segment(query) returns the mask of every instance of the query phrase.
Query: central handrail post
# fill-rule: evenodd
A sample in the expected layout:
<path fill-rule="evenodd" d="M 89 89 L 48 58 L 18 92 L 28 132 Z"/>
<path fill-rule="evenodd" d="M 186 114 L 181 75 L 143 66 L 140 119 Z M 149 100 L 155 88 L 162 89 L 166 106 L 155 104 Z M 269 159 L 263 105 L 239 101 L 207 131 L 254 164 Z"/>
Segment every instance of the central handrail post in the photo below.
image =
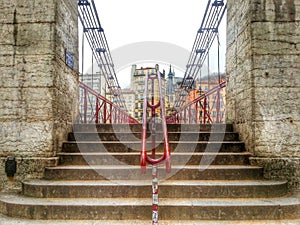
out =
<path fill-rule="evenodd" d="M 152 164 L 152 225 L 158 225 L 158 164 L 165 161 L 166 168 L 166 172 L 169 173 L 171 172 L 171 167 L 170 152 L 166 119 L 165 108 L 164 95 L 162 91 L 162 86 L 161 75 L 159 71 L 159 67 L 160 66 L 156 65 L 156 74 L 149 75 L 149 72 L 146 73 L 144 94 L 143 105 L 142 128 L 142 136 L 141 159 L 141 165 L 142 173 L 146 173 L 146 167 L 147 163 Z M 162 127 L 164 138 L 164 153 L 162 157 L 156 159 L 156 124 L 157 118 L 156 109 L 160 107 L 161 119 Z M 147 108 L 151 109 L 150 127 L 152 136 L 151 151 L 152 149 L 152 157 L 149 157 L 147 153 L 147 127 L 148 123 L 147 116 L 148 115 Z M 155 95 L 154 80 L 158 80 L 159 97 L 159 101 L 155 105 Z M 148 101 L 149 93 L 149 80 L 151 80 L 151 103 Z"/>
<path fill-rule="evenodd" d="M 145 173 L 146 166 L 147 162 L 153 165 L 158 164 L 164 161 L 166 162 L 166 169 L 167 173 L 171 172 L 170 153 L 167 126 L 166 120 L 165 109 L 164 95 L 162 91 L 162 83 L 158 65 L 156 65 L 156 75 L 151 77 L 149 76 L 149 72 L 147 72 L 145 82 L 145 86 L 143 106 L 142 133 L 142 137 L 141 158 L 141 162 L 142 172 Z M 146 141 L 147 143 L 147 126 L 148 122 L 147 117 L 147 107 L 151 108 L 151 116 L 154 115 L 155 117 L 155 110 L 160 107 L 161 118 L 164 140 L 164 152 L 163 156 L 157 159 L 151 158 L 147 155 L 147 149 L 146 151 L 147 146 Z M 158 81 L 159 96 L 159 100 L 157 104 L 153 104 L 149 103 L 148 99 L 149 83 L 149 79 L 157 79 Z"/>

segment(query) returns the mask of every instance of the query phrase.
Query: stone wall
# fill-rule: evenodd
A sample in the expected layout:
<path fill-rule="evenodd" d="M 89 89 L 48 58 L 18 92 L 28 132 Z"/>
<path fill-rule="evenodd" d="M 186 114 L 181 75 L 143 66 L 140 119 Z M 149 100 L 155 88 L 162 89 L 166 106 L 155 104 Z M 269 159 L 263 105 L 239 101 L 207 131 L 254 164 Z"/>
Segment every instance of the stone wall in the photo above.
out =
<path fill-rule="evenodd" d="M 43 176 L 45 166 L 57 165 L 56 152 L 60 150 L 62 141 L 67 138 L 67 132 L 71 130 L 72 120 L 77 114 L 78 74 L 78 45 L 77 0 L 14 0 L 8 1 L 0 0 L 0 111 L 0 191 L 19 189 L 21 180 L 29 178 L 38 178 Z M 4 163 L 8 156 L 15 156 L 19 165 L 14 181 L 8 181 L 4 169 Z M 75 58 L 75 66 L 72 70 L 65 64 L 65 53 L 67 49 Z"/>
<path fill-rule="evenodd" d="M 241 133 L 241 137 L 246 143 L 247 149 L 253 153 L 252 163 L 265 167 L 265 177 L 275 179 L 288 179 L 291 190 L 300 188 L 300 91 L 300 2 L 296 0 L 228 0 L 227 62 L 228 86 L 227 90 L 228 120 L 234 123 L 236 130 Z"/>

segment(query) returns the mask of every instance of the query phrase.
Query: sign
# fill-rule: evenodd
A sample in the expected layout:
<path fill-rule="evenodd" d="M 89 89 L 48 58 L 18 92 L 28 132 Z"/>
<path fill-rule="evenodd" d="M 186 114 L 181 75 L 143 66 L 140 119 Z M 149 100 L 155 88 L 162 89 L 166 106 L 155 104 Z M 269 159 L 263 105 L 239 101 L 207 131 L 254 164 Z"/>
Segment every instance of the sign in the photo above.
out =
<path fill-rule="evenodd" d="M 66 52 L 66 57 L 65 61 L 66 59 L 66 64 L 69 68 L 74 69 L 74 57 L 67 49 Z"/>

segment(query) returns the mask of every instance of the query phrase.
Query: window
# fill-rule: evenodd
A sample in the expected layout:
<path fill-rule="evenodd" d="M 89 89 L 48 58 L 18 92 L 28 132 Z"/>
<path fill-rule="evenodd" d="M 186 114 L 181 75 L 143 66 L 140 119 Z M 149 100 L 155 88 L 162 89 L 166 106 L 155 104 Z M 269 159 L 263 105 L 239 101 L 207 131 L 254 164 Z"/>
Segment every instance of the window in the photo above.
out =
<path fill-rule="evenodd" d="M 216 111 L 213 111 L 213 117 L 216 117 L 217 115 Z"/>

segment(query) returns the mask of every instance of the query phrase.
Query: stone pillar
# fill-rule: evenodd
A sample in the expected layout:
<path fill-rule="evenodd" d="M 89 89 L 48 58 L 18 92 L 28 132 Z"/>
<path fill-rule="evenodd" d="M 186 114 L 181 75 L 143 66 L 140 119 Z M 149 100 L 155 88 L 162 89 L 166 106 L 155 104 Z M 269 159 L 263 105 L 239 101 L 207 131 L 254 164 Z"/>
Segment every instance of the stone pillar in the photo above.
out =
<path fill-rule="evenodd" d="M 56 153 L 60 150 L 62 141 L 66 139 L 68 133 L 71 129 L 73 118 L 77 115 L 78 83 L 78 43 L 77 0 L 12 0 L 8 1 L 0 0 L 0 130 L 0 191 L 17 190 L 21 187 L 20 180 L 31 178 L 39 178 L 43 176 L 45 166 L 54 166 L 57 162 Z M 14 181 L 9 181 L 4 171 L 4 163 L 8 156 L 16 157 L 18 166 Z M 73 57 L 75 63 L 73 68 L 66 65 L 66 50 Z"/>
<path fill-rule="evenodd" d="M 227 60 L 228 88 L 227 87 L 228 121 L 234 123 L 234 127 L 241 135 L 242 140 L 246 142 L 247 149 L 253 153 L 252 163 L 264 166 L 265 178 L 278 179 L 288 179 L 291 190 L 300 189 L 300 60 L 300 1 L 296 0 L 228 0 Z"/>

